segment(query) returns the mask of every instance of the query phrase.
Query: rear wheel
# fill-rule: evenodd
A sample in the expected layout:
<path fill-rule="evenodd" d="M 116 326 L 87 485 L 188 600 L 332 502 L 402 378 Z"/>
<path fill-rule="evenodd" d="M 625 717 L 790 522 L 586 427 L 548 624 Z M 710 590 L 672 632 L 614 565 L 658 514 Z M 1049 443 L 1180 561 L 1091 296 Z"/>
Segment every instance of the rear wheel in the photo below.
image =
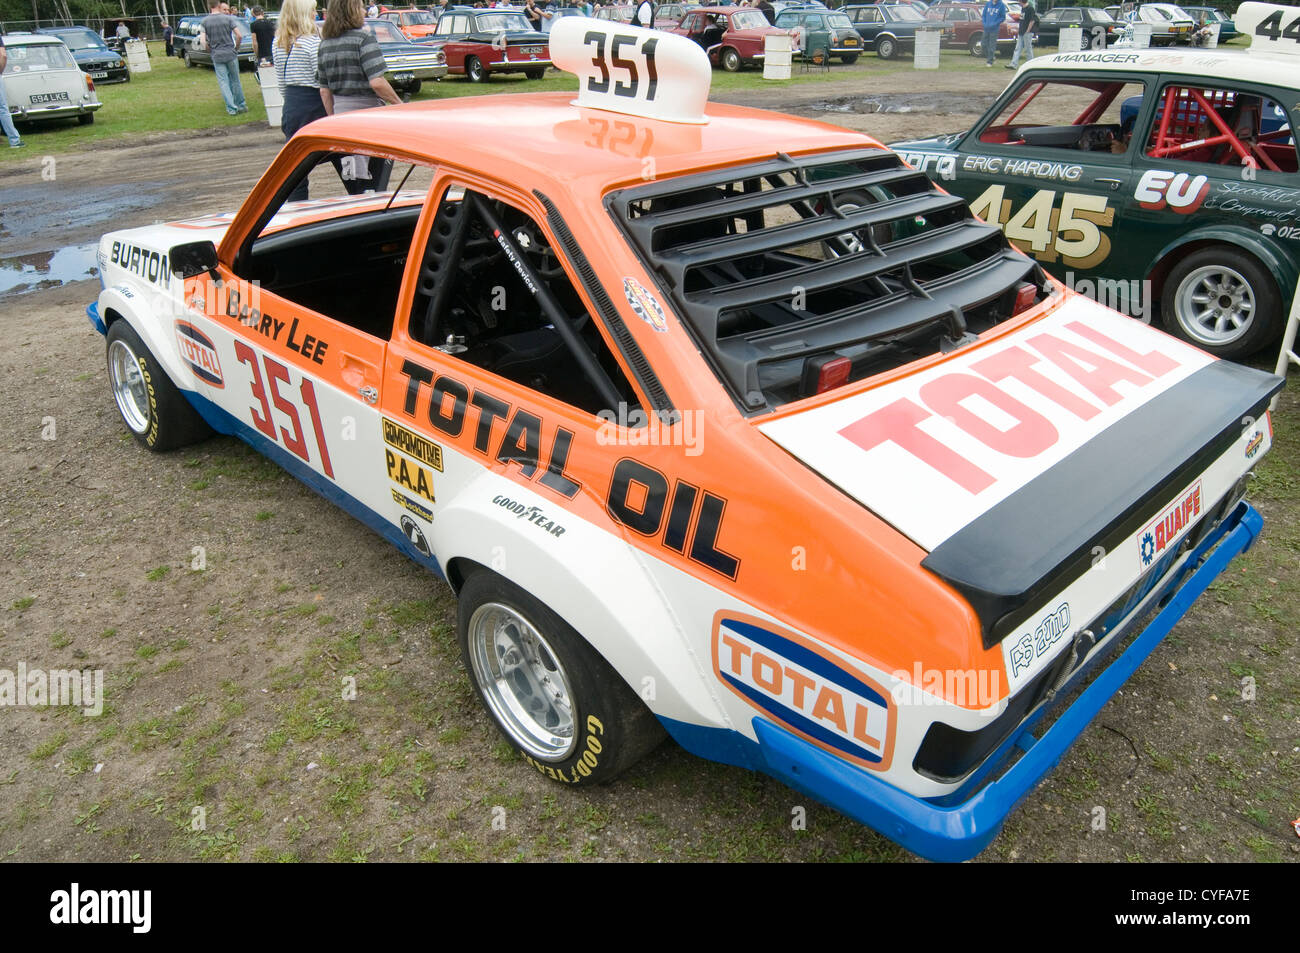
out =
<path fill-rule="evenodd" d="M 1173 267 L 1164 283 L 1161 299 L 1162 319 L 1171 332 L 1221 358 L 1234 359 L 1250 355 L 1276 340 L 1281 331 L 1282 299 L 1271 276 L 1256 259 L 1232 247 L 1221 245 L 1202 249 L 1189 255 Z"/>
<path fill-rule="evenodd" d="M 876 52 L 880 58 L 888 59 L 892 59 L 897 55 L 898 49 L 898 42 L 892 37 L 885 36 L 878 39 L 876 46 Z"/>
<path fill-rule="evenodd" d="M 972 35 L 968 43 L 968 48 L 971 55 L 979 57 L 984 55 L 983 44 L 983 33 L 977 33 Z"/>
<path fill-rule="evenodd" d="M 663 728 L 623 679 L 581 636 L 534 596 L 496 574 L 485 570 L 473 574 L 459 592 L 458 635 L 464 661 L 477 695 L 506 739 L 533 767 L 554 780 L 574 785 L 610 781 L 662 741 Z"/>
<path fill-rule="evenodd" d="M 724 71 L 733 73 L 739 71 L 742 65 L 742 61 L 740 55 L 734 48 L 726 47 L 721 50 L 719 57 L 719 61 L 721 66 Z"/>
<path fill-rule="evenodd" d="M 77 115 L 77 120 L 80 125 L 88 125 L 93 123 L 95 119 L 94 113 L 85 113 Z"/>
<path fill-rule="evenodd" d="M 165 451 L 188 445 L 210 436 L 212 431 L 184 397 L 130 325 L 122 318 L 110 325 L 106 338 L 109 385 L 123 421 L 134 436 L 150 450 Z"/>
<path fill-rule="evenodd" d="M 842 63 L 846 65 L 852 65 L 857 62 L 859 55 L 855 53 L 853 54 L 845 54 L 841 56 Z"/>
<path fill-rule="evenodd" d="M 525 76 L 530 80 L 541 80 L 544 76 L 545 68 L 533 69 L 525 70 Z"/>
<path fill-rule="evenodd" d="M 466 57 L 465 66 L 465 73 L 468 79 L 472 82 L 478 83 L 485 82 L 489 75 L 479 58 L 474 56 Z"/>

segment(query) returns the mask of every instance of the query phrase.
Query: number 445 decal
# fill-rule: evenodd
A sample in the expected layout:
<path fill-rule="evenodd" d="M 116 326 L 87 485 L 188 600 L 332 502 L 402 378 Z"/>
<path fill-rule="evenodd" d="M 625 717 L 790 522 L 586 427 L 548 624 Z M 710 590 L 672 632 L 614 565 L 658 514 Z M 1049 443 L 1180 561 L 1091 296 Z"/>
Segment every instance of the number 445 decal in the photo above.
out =
<path fill-rule="evenodd" d="M 1053 263 L 1059 258 L 1069 268 L 1088 269 L 1106 259 L 1111 249 L 1110 239 L 1101 229 L 1112 227 L 1115 211 L 1108 207 L 1107 196 L 1070 192 L 1059 193 L 1055 190 L 1038 190 L 1013 214 L 1011 200 L 1005 198 L 1006 186 L 998 184 L 991 186 L 971 203 L 972 212 L 989 223 L 999 226 L 1010 241 L 1042 262 Z"/>

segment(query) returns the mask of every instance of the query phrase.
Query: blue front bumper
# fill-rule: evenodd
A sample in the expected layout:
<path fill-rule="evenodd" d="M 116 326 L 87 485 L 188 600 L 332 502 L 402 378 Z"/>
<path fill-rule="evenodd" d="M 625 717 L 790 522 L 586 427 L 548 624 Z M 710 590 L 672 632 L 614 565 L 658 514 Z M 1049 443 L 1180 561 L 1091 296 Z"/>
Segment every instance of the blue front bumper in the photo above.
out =
<path fill-rule="evenodd" d="M 1155 591 L 1148 605 L 1168 600 L 1143 631 L 1080 694 L 1038 738 L 1030 732 L 1052 709 L 1050 704 L 1041 706 L 994 752 L 966 787 L 940 799 L 916 798 L 762 718 L 753 719 L 758 744 L 709 745 L 699 732 L 674 722 L 667 727 L 688 750 L 757 769 L 869 826 L 922 857 L 938 861 L 963 861 L 980 853 L 999 832 L 1007 816 L 1051 770 L 1099 711 L 1146 659 L 1233 558 L 1248 549 L 1263 529 L 1262 515 L 1243 501 L 1198 545 L 1179 571 Z M 1083 665 L 1056 696 L 1064 697 L 1090 674 L 1093 666 Z M 1010 759 L 1017 748 L 1023 755 L 994 781 L 988 773 Z"/>

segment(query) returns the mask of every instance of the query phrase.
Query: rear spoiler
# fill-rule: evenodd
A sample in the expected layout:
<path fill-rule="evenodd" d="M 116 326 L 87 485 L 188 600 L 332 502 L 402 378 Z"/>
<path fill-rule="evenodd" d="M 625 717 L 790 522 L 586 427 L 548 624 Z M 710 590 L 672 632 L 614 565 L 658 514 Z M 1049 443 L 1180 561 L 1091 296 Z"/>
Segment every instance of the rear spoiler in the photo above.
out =
<path fill-rule="evenodd" d="M 1284 386 L 1282 377 L 1224 361 L 1216 360 L 1131 413 L 938 545 L 921 564 L 954 587 L 971 605 L 980 620 L 985 648 L 993 647 L 1025 621 L 1028 613 L 1090 569 L 1098 549 L 1104 553 L 1138 530 L 1163 502 L 1191 481 L 1268 411 L 1269 400 Z"/>

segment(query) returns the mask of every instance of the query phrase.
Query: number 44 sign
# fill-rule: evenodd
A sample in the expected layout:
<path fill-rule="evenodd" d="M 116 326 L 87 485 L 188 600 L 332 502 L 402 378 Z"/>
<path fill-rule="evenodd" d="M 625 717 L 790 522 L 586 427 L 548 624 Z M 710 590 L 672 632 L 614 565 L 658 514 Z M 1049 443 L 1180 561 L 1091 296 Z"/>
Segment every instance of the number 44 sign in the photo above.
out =
<path fill-rule="evenodd" d="M 1234 15 L 1234 22 L 1240 31 L 1252 37 L 1251 51 L 1263 50 L 1300 55 L 1300 10 L 1293 6 L 1253 2 L 1242 3 Z"/>
<path fill-rule="evenodd" d="M 680 123 L 703 124 L 712 71 L 707 55 L 702 48 L 686 37 L 605 20 L 580 17 L 560 18 L 552 28 L 549 43 L 554 66 L 579 77 L 578 106 Z"/>

